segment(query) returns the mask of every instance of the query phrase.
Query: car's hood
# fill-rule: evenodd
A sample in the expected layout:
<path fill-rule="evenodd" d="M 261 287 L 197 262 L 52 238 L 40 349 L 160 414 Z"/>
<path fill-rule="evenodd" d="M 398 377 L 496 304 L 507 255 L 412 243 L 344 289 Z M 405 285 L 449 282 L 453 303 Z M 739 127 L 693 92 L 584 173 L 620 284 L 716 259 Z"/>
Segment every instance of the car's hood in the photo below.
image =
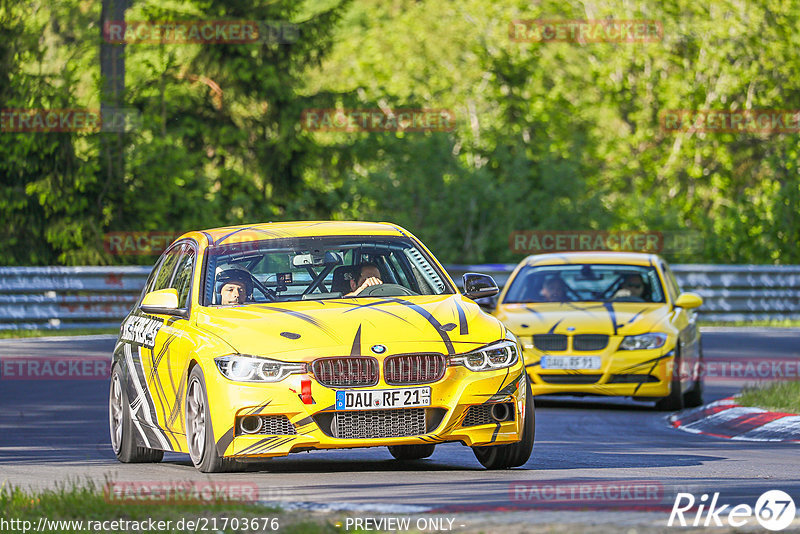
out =
<path fill-rule="evenodd" d="M 252 304 L 232 307 L 202 308 L 196 315 L 197 326 L 222 338 L 240 353 L 270 356 L 280 359 L 299 360 L 323 356 L 338 356 L 354 354 L 375 355 L 380 353 L 370 349 L 375 345 L 385 345 L 385 355 L 427 351 L 447 354 L 460 353 L 503 338 L 505 329 L 498 320 L 482 312 L 475 303 L 459 295 L 361 298 L 289 302 L 270 304 Z"/>
<path fill-rule="evenodd" d="M 669 307 L 665 304 L 621 302 L 612 302 L 602 303 L 552 303 L 502 304 L 494 314 L 505 323 L 508 328 L 518 336 L 528 336 L 534 333 L 593 333 L 613 335 L 633 335 L 651 331 L 657 327 L 662 327 L 670 312 Z"/>

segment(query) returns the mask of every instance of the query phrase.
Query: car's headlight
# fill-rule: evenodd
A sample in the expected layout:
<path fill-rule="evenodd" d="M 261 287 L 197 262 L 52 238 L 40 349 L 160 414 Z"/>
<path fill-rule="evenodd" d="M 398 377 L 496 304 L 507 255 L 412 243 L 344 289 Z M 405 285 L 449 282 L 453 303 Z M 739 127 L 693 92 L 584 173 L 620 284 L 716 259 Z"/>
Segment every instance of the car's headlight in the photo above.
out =
<path fill-rule="evenodd" d="M 246 382 L 279 382 L 291 374 L 307 372 L 306 363 L 288 363 L 270 359 L 238 354 L 215 358 L 215 362 L 221 374 L 230 380 Z"/>
<path fill-rule="evenodd" d="M 660 348 L 666 343 L 667 335 L 663 333 L 649 333 L 646 334 L 624 337 L 620 345 L 620 350 L 643 350 Z"/>
<path fill-rule="evenodd" d="M 461 355 L 453 356 L 450 359 L 450 365 L 462 365 L 472 371 L 484 371 L 500 369 L 512 366 L 518 361 L 519 357 L 516 343 L 511 341 L 503 341 L 495 343 L 476 351 Z"/>

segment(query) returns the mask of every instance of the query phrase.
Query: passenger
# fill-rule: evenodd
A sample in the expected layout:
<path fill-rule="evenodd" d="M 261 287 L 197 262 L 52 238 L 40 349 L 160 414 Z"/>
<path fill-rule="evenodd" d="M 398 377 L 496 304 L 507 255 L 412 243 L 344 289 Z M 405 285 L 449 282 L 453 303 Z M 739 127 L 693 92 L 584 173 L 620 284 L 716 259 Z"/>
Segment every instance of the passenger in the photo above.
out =
<path fill-rule="evenodd" d="M 222 284 L 220 290 L 222 305 L 229 305 L 244 304 L 248 299 L 252 291 L 252 279 L 250 274 L 246 271 L 242 269 L 229 269 L 219 273 L 216 279 L 217 283 Z"/>
<path fill-rule="evenodd" d="M 360 265 L 358 270 L 359 274 L 357 279 L 351 279 L 350 282 L 351 292 L 343 296 L 347 297 L 358 296 L 362 291 L 368 287 L 382 284 L 381 275 L 380 271 L 377 265 L 371 262 L 365 262 Z"/>
<path fill-rule="evenodd" d="M 567 300 L 566 289 L 566 283 L 558 276 L 552 276 L 545 281 L 540 292 L 540 295 L 545 302 L 563 302 Z"/>

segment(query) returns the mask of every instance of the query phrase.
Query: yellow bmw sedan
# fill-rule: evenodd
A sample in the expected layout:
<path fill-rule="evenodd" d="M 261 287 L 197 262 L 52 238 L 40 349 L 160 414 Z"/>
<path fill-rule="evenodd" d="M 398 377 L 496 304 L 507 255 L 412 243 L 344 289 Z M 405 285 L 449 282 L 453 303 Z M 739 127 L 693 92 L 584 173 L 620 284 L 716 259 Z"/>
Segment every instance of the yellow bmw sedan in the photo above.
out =
<path fill-rule="evenodd" d="M 667 263 L 657 255 L 635 253 L 583 252 L 534 255 L 523 260 L 513 272 L 498 299 L 494 313 L 521 341 L 534 395 L 551 394 L 628 396 L 640 400 L 655 400 L 657 409 L 674 410 L 702 404 L 702 348 L 694 310 L 702 304 L 702 298 L 693 292 L 682 293 Z"/>
<path fill-rule="evenodd" d="M 164 451 L 188 453 L 195 466 L 204 473 L 232 470 L 249 461 L 309 450 L 385 446 L 396 459 L 413 460 L 431 456 L 437 443 L 458 442 L 471 447 L 480 464 L 494 470 L 523 465 L 530 458 L 534 437 L 533 400 L 518 339 L 497 319 L 483 312 L 472 299 L 494 295 L 499 290 L 490 276 L 465 273 L 463 295 L 433 255 L 408 231 L 389 223 L 289 222 L 225 228 L 187 233 L 173 243 L 158 260 L 137 303 L 122 324 L 114 352 L 109 399 L 109 423 L 113 450 L 121 462 L 160 462 Z"/>

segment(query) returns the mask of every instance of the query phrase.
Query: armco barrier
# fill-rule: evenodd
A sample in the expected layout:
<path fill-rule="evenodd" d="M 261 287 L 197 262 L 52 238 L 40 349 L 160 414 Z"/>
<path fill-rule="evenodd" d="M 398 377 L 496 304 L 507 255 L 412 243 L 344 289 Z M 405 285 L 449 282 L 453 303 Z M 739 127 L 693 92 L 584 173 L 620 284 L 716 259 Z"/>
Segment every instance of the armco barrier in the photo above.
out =
<path fill-rule="evenodd" d="M 704 305 L 698 310 L 701 319 L 708 321 L 750 321 L 800 319 L 800 265 L 775 266 L 771 265 L 726 265 L 677 264 L 670 266 L 683 291 L 695 291 L 704 298 Z M 450 265 L 445 267 L 460 286 L 462 275 L 466 272 L 480 272 L 492 275 L 500 287 L 506 283 L 516 264 L 490 264 L 486 265 Z"/>
<path fill-rule="evenodd" d="M 106 327 L 115 329 L 136 300 L 151 269 L 148 265 L 122 267 L 0 267 L 0 330 L 17 329 L 62 329 Z M 722 265 L 672 265 L 673 270 L 683 289 L 698 292 L 706 300 L 700 311 L 702 319 L 716 321 L 744 321 L 782 319 L 800 319 L 800 266 Z M 459 286 L 464 272 L 479 272 L 492 275 L 500 286 L 505 284 L 515 264 L 485 264 L 481 265 L 450 265 L 445 267 Z"/>
<path fill-rule="evenodd" d="M 122 267 L 0 267 L 0 330 L 17 329 L 40 329 L 55 330 L 77 328 L 118 328 L 121 320 L 136 301 L 152 267 L 129 266 Z"/>

